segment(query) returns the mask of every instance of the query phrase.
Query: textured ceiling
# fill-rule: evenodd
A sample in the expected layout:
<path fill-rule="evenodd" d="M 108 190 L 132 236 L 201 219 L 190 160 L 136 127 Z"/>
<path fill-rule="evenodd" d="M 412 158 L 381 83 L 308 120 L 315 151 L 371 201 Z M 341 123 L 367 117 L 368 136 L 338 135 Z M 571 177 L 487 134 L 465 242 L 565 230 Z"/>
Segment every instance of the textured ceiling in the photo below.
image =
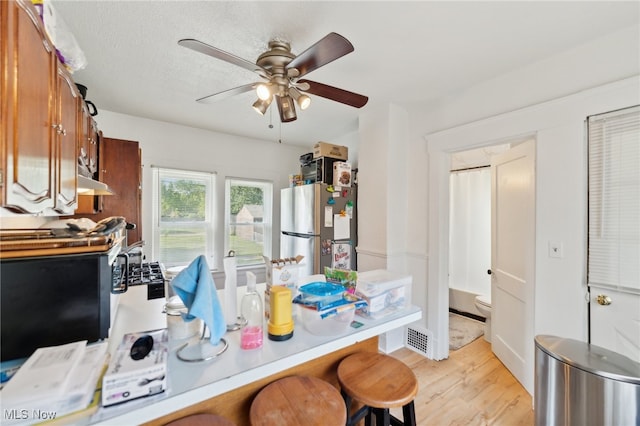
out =
<path fill-rule="evenodd" d="M 639 11 L 639 2 L 519 2 L 445 2 L 417 1 L 408 2 L 246 1 L 77 1 L 51 0 L 52 4 L 76 38 L 87 59 L 87 67 L 74 73 L 74 79 L 88 87 L 87 97 L 100 109 L 251 137 L 308 146 L 318 140 L 330 140 L 356 127 L 360 110 L 315 96 L 308 110 L 298 112 L 297 121 L 280 125 L 276 105 L 262 117 L 250 107 L 257 97 L 251 91 L 211 104 L 196 103 L 197 98 L 260 80 L 252 72 L 179 46 L 176 42 L 183 38 L 194 38 L 252 62 L 266 49 L 269 40 L 275 38 L 289 41 L 295 54 L 300 53 L 330 32 L 337 32 L 351 41 L 355 51 L 309 74 L 309 79 L 368 96 L 370 101 L 363 109 L 389 103 L 426 103 L 637 23 Z"/>

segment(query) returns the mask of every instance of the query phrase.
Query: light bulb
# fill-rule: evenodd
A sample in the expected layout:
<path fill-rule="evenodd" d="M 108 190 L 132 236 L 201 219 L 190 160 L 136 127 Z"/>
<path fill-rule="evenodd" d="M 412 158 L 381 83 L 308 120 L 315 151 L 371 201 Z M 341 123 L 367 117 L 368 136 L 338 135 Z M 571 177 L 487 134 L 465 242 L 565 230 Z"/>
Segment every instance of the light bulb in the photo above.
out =
<path fill-rule="evenodd" d="M 311 98 L 306 95 L 301 93 L 300 91 L 293 87 L 289 88 L 289 92 L 293 98 L 294 98 L 301 109 L 301 110 L 305 110 L 309 106 L 311 102 Z"/>
<path fill-rule="evenodd" d="M 271 98 L 271 90 L 268 84 L 267 84 L 262 83 L 257 85 L 256 90 L 257 95 L 260 100 L 266 101 L 267 99 Z"/>

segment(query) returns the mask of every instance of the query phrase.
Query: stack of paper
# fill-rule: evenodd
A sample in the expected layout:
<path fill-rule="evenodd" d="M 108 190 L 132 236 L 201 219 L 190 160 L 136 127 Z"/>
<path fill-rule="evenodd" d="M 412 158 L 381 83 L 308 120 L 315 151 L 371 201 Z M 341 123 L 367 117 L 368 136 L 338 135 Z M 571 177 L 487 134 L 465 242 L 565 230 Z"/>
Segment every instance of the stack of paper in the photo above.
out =
<path fill-rule="evenodd" d="M 99 377 L 107 358 L 107 342 L 99 343 L 88 346 L 85 340 L 64 345 L 37 349 L 5 386 L 0 393 L 2 399 L 3 411 L 2 424 L 36 423 L 56 419 L 69 413 L 85 409 L 92 400 Z"/>

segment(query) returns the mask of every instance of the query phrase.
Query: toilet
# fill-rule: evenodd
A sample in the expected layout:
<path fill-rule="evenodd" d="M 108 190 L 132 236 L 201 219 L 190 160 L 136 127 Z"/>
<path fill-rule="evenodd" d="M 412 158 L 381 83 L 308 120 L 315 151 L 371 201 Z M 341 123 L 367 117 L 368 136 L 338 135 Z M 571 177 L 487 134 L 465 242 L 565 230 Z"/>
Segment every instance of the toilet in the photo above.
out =
<path fill-rule="evenodd" d="M 491 297 L 488 295 L 478 295 L 475 299 L 475 306 L 478 311 L 486 318 L 485 325 L 485 330 L 484 337 L 487 342 L 491 342 Z"/>

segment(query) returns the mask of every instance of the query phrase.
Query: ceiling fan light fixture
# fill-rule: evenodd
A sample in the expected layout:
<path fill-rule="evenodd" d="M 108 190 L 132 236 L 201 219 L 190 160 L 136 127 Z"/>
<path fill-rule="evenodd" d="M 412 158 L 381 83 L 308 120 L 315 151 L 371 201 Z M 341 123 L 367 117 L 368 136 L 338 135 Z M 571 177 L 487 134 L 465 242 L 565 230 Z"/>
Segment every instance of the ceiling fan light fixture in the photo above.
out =
<path fill-rule="evenodd" d="M 289 90 L 290 95 L 291 95 L 295 100 L 301 109 L 302 110 L 304 110 L 308 108 L 311 102 L 311 98 L 307 95 L 303 94 L 297 89 L 293 87 Z"/>
<path fill-rule="evenodd" d="M 269 84 L 261 83 L 256 86 L 256 92 L 259 99 L 265 101 L 271 98 L 272 97 L 271 88 Z"/>
<path fill-rule="evenodd" d="M 287 95 L 283 96 L 278 96 L 277 99 L 278 108 L 280 113 L 280 117 L 282 122 L 288 122 L 293 121 L 297 119 L 297 117 L 295 109 L 295 105 L 291 96 Z"/>
<path fill-rule="evenodd" d="M 272 100 L 271 96 L 269 98 L 265 100 L 259 99 L 252 105 L 255 111 L 262 115 L 264 115 L 266 111 L 269 107 L 272 101 Z"/>

